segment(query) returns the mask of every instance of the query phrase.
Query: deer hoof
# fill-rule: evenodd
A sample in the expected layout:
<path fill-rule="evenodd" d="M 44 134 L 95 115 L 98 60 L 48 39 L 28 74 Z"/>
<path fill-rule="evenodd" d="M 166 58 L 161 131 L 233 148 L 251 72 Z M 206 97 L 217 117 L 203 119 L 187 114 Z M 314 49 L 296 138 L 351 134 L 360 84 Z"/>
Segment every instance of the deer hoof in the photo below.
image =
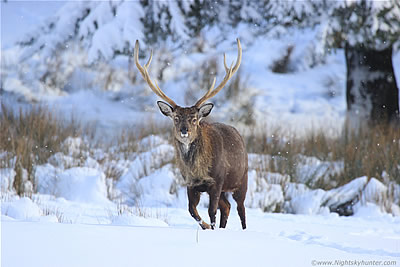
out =
<path fill-rule="evenodd" d="M 203 221 L 202 220 L 199 224 L 203 230 L 210 229 L 211 229 L 211 226 L 205 222 Z"/>

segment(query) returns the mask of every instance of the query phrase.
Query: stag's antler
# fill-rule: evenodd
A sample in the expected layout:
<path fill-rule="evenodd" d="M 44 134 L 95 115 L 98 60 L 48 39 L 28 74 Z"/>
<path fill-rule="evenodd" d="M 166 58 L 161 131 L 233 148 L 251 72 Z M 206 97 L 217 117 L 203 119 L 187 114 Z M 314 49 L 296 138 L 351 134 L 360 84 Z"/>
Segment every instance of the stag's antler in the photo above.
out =
<path fill-rule="evenodd" d="M 174 108 L 177 106 L 175 102 L 164 94 L 164 92 L 158 87 L 157 83 L 155 79 L 155 86 L 152 82 L 148 72 L 148 68 L 151 62 L 153 54 L 153 51 L 151 51 L 151 54 L 147 63 L 143 66 L 140 65 L 139 60 L 139 44 L 138 40 L 136 40 L 135 47 L 134 51 L 135 63 L 140 72 L 142 76 L 149 86 L 153 92 L 168 103 Z"/>
<path fill-rule="evenodd" d="M 215 77 L 211 86 L 205 95 L 196 102 L 195 106 L 199 108 L 201 105 L 209 99 L 216 95 L 226 84 L 229 80 L 235 73 L 238 70 L 241 63 L 242 51 L 242 50 L 239 38 L 238 40 L 237 38 L 238 54 L 237 61 L 234 67 L 233 65 L 233 61 L 230 68 L 227 67 L 226 60 L 226 56 L 224 52 L 224 65 L 226 73 L 226 74 L 222 82 L 214 89 L 216 79 Z"/>

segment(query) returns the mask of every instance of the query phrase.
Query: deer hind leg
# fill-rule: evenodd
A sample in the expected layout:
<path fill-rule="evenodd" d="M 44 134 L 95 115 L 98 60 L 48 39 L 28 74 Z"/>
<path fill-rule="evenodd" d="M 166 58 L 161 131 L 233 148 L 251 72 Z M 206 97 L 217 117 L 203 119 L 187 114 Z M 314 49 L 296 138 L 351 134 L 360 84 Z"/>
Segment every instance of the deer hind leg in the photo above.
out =
<path fill-rule="evenodd" d="M 247 189 L 247 171 L 246 173 L 241 186 L 238 190 L 233 193 L 233 197 L 237 204 L 237 209 L 241 222 L 243 231 L 245 228 L 246 230 L 246 223 L 245 208 L 244 203 L 246 195 Z"/>
<path fill-rule="evenodd" d="M 231 206 L 229 202 L 226 197 L 225 193 L 223 191 L 220 196 L 219 203 L 219 208 L 221 213 L 220 222 L 220 228 L 225 228 L 227 223 L 228 218 L 230 211 Z"/>
<path fill-rule="evenodd" d="M 203 230 L 211 228 L 209 224 L 205 223 L 201 218 L 198 213 L 197 208 L 196 208 L 200 200 L 200 192 L 190 188 L 187 188 L 188 199 L 189 205 L 189 212 L 193 218 L 197 221 Z"/>

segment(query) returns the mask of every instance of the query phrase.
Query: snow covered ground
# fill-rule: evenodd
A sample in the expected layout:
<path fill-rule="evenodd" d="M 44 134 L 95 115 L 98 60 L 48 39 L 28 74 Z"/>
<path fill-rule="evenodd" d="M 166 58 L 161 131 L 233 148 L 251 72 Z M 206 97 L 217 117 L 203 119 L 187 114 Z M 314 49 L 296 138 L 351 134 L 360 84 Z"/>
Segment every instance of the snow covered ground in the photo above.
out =
<path fill-rule="evenodd" d="M 41 200 L 37 199 L 33 202 L 27 198 L 14 201 L 8 207 L 2 206 L 2 210 L 6 209 L 8 214 L 18 218 L 17 220 L 2 214 L 1 231 L 2 254 L 1 267 L 18 266 L 158 266 L 203 266 L 207 264 L 214 266 L 323 266 L 329 264 L 333 266 L 352 266 L 348 264 L 343 265 L 345 261 L 381 261 L 374 266 L 400 266 L 400 218 L 374 212 L 372 207 L 359 212 L 361 216 L 342 217 L 332 214 L 317 216 L 264 213 L 257 209 L 247 209 L 248 230 L 240 230 L 240 221 L 235 209 L 232 210 L 226 229 L 202 231 L 186 210 L 178 208 L 152 208 L 141 211 L 147 218 L 136 216 L 138 211 L 120 212 L 121 208 L 111 203 L 107 205 L 85 204 L 49 197 L 41 196 Z M 200 212 L 205 219 L 208 211 L 201 207 Z M 44 206 L 47 216 L 40 216 L 42 210 Z M 367 264 L 355 265 L 354 266 L 372 266 Z"/>
<path fill-rule="evenodd" d="M 327 264 L 334 266 L 344 266 L 345 261 L 381 262 L 378 267 L 387 263 L 398 267 L 400 255 L 400 217 L 382 211 L 389 189 L 377 180 L 360 177 L 345 185 L 328 191 L 308 189 L 304 184 L 290 183 L 287 176 L 276 173 L 257 173 L 253 165 L 264 156 L 250 154 L 249 187 L 246 203 L 248 229 L 242 232 L 234 201 L 229 197 L 232 207 L 227 229 L 201 231 L 187 210 L 186 189 L 177 183 L 176 172 L 171 164 L 165 164 L 173 155 L 172 147 L 160 137 L 143 139 L 134 160 L 126 162 L 122 160 L 111 163 L 124 171 L 120 181 L 111 187 L 100 166 L 94 158 L 88 157 L 81 167 L 69 167 L 75 160 L 73 151 L 81 139 L 70 139 L 66 141 L 71 149 L 70 155 L 56 154 L 51 161 L 55 165 L 47 164 L 38 166 L 36 172 L 38 192 L 30 197 L 21 198 L 2 189 L 1 204 L 1 266 L 150 266 L 200 266 L 204 264 L 238 266 L 323 266 Z M 362 197 L 354 206 L 354 217 L 340 217 L 335 213 L 329 213 L 329 204 L 351 200 L 356 196 Z M 203 194 L 199 207 L 200 216 L 208 222 L 207 195 Z M 310 157 L 302 168 L 311 171 L 312 166 L 319 168 L 326 164 Z M 11 184 L 12 170 L 7 171 L 3 169 L 0 173 L 3 186 Z M 267 213 L 262 210 L 274 210 L 278 206 L 292 214 Z M 400 210 L 394 198 L 391 208 L 393 214 L 399 214 Z M 107 198 L 110 188 L 116 198 L 113 202 Z M 397 199 L 400 195 L 400 186 L 393 188 Z"/>

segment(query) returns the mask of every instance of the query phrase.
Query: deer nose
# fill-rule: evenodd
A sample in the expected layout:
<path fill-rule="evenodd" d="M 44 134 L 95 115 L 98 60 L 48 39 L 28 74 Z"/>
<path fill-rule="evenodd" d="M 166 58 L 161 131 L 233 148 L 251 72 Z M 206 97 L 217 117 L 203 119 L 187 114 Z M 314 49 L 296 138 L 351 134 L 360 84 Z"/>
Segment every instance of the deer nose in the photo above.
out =
<path fill-rule="evenodd" d="M 188 132 L 187 128 L 181 128 L 181 137 L 188 137 Z"/>

